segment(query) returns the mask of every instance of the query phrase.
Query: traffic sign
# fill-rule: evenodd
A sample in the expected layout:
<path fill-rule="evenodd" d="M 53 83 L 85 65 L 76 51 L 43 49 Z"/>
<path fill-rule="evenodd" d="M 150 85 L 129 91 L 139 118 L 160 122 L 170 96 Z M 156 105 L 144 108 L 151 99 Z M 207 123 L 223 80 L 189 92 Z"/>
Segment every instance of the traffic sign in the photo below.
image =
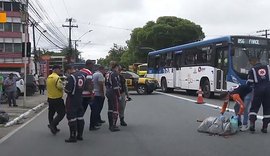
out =
<path fill-rule="evenodd" d="M 7 21 L 6 12 L 0 12 L 0 23 L 6 23 Z"/>

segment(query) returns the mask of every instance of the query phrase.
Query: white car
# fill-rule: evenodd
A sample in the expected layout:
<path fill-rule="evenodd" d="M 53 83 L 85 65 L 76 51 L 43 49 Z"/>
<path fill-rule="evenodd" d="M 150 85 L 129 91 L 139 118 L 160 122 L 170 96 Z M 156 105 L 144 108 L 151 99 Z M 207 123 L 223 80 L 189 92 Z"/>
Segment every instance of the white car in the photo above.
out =
<path fill-rule="evenodd" d="M 5 80 L 11 72 L 12 73 L 13 73 L 15 78 L 19 78 L 18 79 L 16 83 L 17 88 L 17 92 L 16 97 L 18 97 L 24 93 L 24 80 L 22 79 L 20 74 L 18 73 L 20 72 L 10 71 L 0 71 L 0 73 L 2 73 Z"/>

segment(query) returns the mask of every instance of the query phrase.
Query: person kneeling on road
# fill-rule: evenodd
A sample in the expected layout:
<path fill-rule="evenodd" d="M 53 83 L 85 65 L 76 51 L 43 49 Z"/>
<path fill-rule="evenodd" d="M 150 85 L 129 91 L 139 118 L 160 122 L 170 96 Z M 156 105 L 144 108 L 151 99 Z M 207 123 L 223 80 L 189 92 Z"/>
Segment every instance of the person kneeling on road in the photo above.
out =
<path fill-rule="evenodd" d="M 230 98 L 235 102 L 234 108 L 235 112 L 235 114 L 238 118 L 238 122 L 239 128 L 243 128 L 242 127 L 241 115 L 243 115 L 245 109 L 245 105 L 243 101 L 243 100 L 252 90 L 252 88 L 248 85 L 241 85 L 232 88 L 227 92 L 223 93 L 221 96 L 221 98 L 224 98 L 225 96 L 225 100 L 221 110 L 221 114 L 223 115 L 226 110 L 227 107 L 229 102 Z"/>
<path fill-rule="evenodd" d="M 66 104 L 66 116 L 67 118 L 70 131 L 70 138 L 64 141 L 69 143 L 71 142 L 75 142 L 78 140 L 83 140 L 83 136 L 82 138 L 84 128 L 84 124 L 85 124 L 83 116 L 84 114 L 84 110 L 82 104 L 82 93 L 84 89 L 84 85 L 86 79 L 82 72 L 78 71 L 75 70 L 73 66 L 68 65 L 66 69 L 67 73 L 71 75 L 68 77 L 68 81 L 65 88 L 65 92 L 67 93 Z"/>

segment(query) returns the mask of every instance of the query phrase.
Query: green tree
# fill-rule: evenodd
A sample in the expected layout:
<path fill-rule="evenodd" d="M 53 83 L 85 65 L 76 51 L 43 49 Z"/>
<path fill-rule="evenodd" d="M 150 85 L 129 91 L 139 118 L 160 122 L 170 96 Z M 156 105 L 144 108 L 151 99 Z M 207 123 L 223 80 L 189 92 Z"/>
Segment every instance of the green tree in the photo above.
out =
<path fill-rule="evenodd" d="M 133 62 L 129 64 L 136 62 L 147 62 L 147 56 L 148 52 L 153 51 L 149 49 L 152 49 L 156 49 L 156 50 L 187 43 L 201 40 L 205 37 L 203 32 L 201 26 L 194 23 L 186 19 L 179 18 L 172 16 L 165 16 L 157 18 L 156 22 L 152 21 L 147 22 L 146 25 L 141 28 L 136 28 L 132 31 L 130 40 L 127 43 L 129 49 L 128 52 L 134 55 L 128 54 L 133 57 Z M 148 49 L 144 48 L 143 51 L 142 47 L 150 47 Z"/>
<path fill-rule="evenodd" d="M 100 64 L 104 66 L 108 66 L 107 67 L 109 66 L 109 62 L 112 61 L 117 61 L 119 64 L 121 61 L 121 56 L 127 51 L 127 47 L 120 46 L 116 44 L 115 43 L 108 53 L 108 55 L 104 58 L 98 59 L 98 64 Z"/>

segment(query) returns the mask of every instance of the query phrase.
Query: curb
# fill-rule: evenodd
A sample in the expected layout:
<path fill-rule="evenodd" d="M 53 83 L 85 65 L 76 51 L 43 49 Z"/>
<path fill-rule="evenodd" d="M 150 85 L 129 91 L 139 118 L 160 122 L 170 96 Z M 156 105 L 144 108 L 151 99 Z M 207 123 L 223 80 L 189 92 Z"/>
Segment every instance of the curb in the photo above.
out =
<path fill-rule="evenodd" d="M 18 117 L 14 119 L 11 121 L 10 121 L 4 125 L 4 127 L 8 127 L 18 123 L 23 119 L 26 119 L 31 113 L 35 112 L 43 107 L 44 107 L 45 103 L 42 103 L 37 106 L 31 109 L 30 109 L 26 112 L 22 114 Z"/>

